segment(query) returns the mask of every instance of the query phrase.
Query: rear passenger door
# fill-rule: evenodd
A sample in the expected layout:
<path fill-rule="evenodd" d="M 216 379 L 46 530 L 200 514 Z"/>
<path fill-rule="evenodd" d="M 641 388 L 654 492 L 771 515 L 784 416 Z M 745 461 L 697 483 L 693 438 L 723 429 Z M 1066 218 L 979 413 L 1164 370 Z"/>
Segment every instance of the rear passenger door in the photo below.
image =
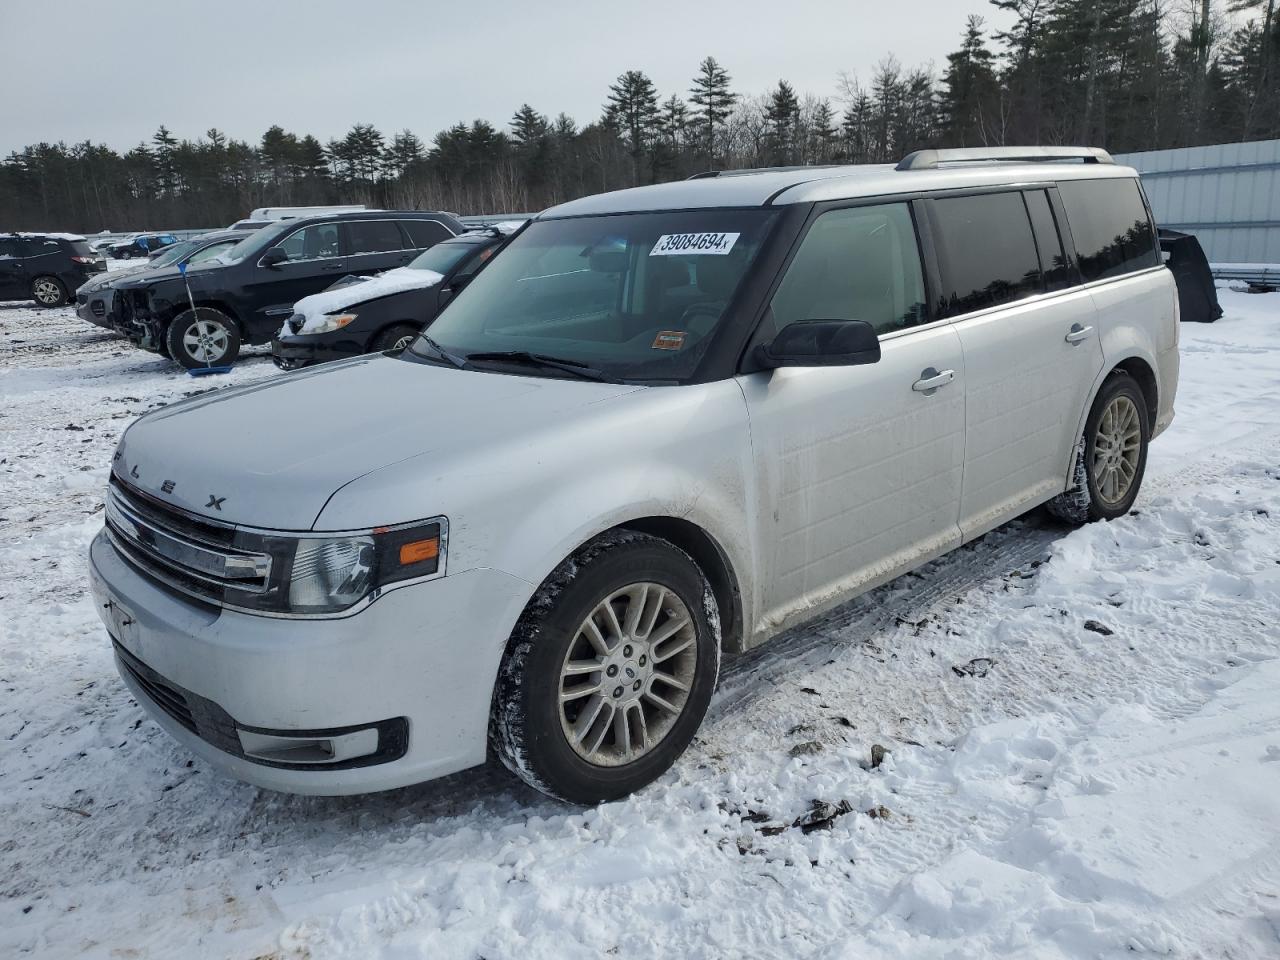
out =
<path fill-rule="evenodd" d="M 739 377 L 749 410 L 759 503 L 759 606 L 764 616 L 757 629 L 768 633 L 808 617 L 959 544 L 957 521 L 964 445 L 965 372 L 959 339 L 949 323 L 930 317 L 912 204 L 900 202 L 831 209 L 814 218 L 772 299 L 763 340 L 795 321 L 824 319 L 865 320 L 879 332 L 883 358 L 876 364 L 842 367 L 783 368 Z"/>
<path fill-rule="evenodd" d="M 1064 489 L 1082 408 L 1103 362 L 1093 300 L 1075 283 L 1075 272 L 1061 241 L 1055 204 L 1049 190 L 1035 189 L 933 199 L 929 202 L 931 228 L 939 266 L 941 292 L 940 313 L 952 318 L 963 348 L 967 381 L 965 449 L 960 525 L 965 539 L 976 537 Z"/>

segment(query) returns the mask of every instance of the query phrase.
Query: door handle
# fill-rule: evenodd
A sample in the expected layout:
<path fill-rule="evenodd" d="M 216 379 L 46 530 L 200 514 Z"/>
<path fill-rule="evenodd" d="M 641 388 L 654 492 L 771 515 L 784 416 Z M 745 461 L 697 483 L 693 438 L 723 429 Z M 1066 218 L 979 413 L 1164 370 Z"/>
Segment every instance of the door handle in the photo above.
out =
<path fill-rule="evenodd" d="M 1082 326 L 1077 323 L 1072 325 L 1069 331 L 1064 338 L 1066 342 L 1074 345 L 1078 344 L 1092 335 L 1093 330 L 1093 326 Z"/>
<path fill-rule="evenodd" d="M 939 372 L 934 367 L 930 367 L 921 372 L 921 378 L 915 381 L 911 386 L 914 391 L 930 395 L 940 388 L 952 382 L 955 376 L 955 371 L 950 369 Z"/>

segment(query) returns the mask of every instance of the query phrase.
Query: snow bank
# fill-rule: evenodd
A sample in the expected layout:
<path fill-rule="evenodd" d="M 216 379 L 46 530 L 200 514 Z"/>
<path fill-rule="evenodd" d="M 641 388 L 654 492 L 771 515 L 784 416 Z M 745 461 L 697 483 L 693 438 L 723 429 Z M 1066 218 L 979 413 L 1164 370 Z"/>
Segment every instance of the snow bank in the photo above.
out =
<path fill-rule="evenodd" d="M 322 324 L 327 316 L 373 299 L 411 290 L 428 288 L 436 285 L 444 279 L 442 274 L 429 270 L 401 267 L 360 282 L 306 297 L 294 304 L 294 312 L 303 314 L 305 319 L 302 328 L 296 332 L 303 333 Z M 281 335 L 290 335 L 294 332 L 286 325 L 281 328 Z"/>

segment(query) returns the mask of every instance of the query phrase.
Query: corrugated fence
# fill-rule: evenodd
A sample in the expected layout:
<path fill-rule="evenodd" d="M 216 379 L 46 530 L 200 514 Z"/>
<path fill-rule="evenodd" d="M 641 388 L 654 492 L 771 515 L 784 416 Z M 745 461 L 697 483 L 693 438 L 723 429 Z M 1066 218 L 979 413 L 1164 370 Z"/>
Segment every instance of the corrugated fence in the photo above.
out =
<path fill-rule="evenodd" d="M 1280 263 L 1280 139 L 1115 155 L 1116 161 L 1139 170 L 1159 226 L 1195 233 L 1212 263 Z"/>

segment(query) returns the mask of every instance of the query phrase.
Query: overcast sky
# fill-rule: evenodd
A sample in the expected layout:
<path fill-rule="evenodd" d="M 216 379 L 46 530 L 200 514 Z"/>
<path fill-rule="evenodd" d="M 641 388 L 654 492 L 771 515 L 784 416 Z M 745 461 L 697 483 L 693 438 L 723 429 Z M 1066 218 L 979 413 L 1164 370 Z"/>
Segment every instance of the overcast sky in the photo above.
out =
<path fill-rule="evenodd" d="M 440 129 L 481 116 L 503 128 L 522 101 L 549 115 L 565 110 L 581 124 L 599 117 L 611 81 L 626 68 L 646 71 L 664 98 L 673 91 L 685 96 L 700 59 L 712 54 L 729 70 L 737 92 L 761 93 L 785 77 L 800 92 L 834 95 L 841 70 L 865 77 L 887 52 L 909 66 L 932 61 L 939 74 L 971 11 L 1002 25 L 1007 19 L 984 0 L 638 0 L 623 4 L 574 0 L 436 2 L 406 0 L 0 0 L 7 95 L 0 99 L 0 155 L 37 141 L 95 141 L 126 150 L 164 124 L 180 138 L 195 138 L 211 127 L 255 143 L 270 124 L 327 141 L 359 122 L 372 123 L 386 134 L 409 128 L 427 141 Z"/>

